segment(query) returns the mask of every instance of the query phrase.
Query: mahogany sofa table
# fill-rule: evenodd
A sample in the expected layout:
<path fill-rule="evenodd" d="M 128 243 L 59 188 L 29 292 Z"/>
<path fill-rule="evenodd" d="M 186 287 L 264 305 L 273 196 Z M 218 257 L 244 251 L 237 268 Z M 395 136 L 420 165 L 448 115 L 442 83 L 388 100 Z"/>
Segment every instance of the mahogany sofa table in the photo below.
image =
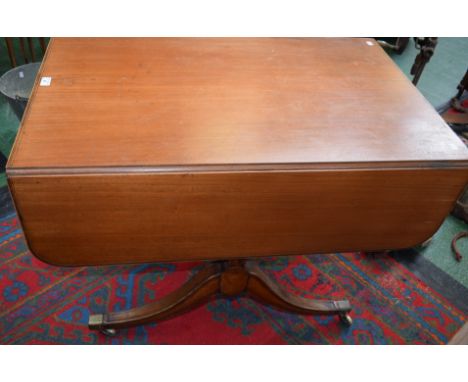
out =
<path fill-rule="evenodd" d="M 359 250 L 375 251 L 411 247 L 428 239 L 438 228 L 468 181 L 468 150 L 374 41 L 370 39 L 270 39 L 261 38 L 51 39 L 7 167 L 10 188 L 31 251 L 43 261 L 62 266 L 73 266 L 191 260 L 207 260 L 206 266 L 178 291 L 156 302 L 126 311 L 91 316 L 89 328 L 107 331 L 171 317 L 196 306 L 218 293 L 230 296 L 244 293 L 274 306 L 299 313 L 336 314 L 349 323 L 349 301 L 316 301 L 290 295 L 269 279 L 257 265 L 254 257 Z"/>

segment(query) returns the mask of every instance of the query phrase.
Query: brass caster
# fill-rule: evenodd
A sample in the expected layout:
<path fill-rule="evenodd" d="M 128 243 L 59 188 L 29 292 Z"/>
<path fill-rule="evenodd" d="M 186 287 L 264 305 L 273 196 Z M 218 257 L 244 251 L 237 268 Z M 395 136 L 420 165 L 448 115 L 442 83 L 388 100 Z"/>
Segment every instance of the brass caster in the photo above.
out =
<path fill-rule="evenodd" d="M 89 329 L 93 330 L 97 330 L 103 334 L 107 336 L 112 337 L 116 335 L 117 333 L 116 329 L 103 327 L 104 321 L 104 315 L 102 314 L 96 314 L 90 316 L 88 324 Z"/>
<path fill-rule="evenodd" d="M 340 321 L 346 326 L 349 327 L 352 325 L 353 321 L 349 313 L 340 313 L 339 316 Z"/>
<path fill-rule="evenodd" d="M 103 335 L 110 337 L 114 337 L 117 333 L 116 329 L 108 328 L 104 328 L 99 330 Z"/>

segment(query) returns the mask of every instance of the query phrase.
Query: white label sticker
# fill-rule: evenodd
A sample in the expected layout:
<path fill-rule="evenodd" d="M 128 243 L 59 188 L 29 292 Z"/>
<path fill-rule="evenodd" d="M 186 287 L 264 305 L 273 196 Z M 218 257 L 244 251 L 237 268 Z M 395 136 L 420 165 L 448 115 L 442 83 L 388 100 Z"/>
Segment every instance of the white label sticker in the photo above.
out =
<path fill-rule="evenodd" d="M 374 43 L 370 41 L 366 41 L 366 44 L 370 46 L 373 46 L 374 44 Z"/>
<path fill-rule="evenodd" d="M 23 71 L 19 71 L 19 78 L 24 78 L 24 72 Z"/>
<path fill-rule="evenodd" d="M 42 77 L 40 82 L 40 86 L 50 86 L 52 79 L 51 77 Z"/>

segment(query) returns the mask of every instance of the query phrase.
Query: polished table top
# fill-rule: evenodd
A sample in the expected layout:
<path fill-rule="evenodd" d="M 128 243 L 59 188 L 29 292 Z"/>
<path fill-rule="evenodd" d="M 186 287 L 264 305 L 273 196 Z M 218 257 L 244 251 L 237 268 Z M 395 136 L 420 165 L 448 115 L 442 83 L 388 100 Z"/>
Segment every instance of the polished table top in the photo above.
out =
<path fill-rule="evenodd" d="M 59 265 L 94 265 L 186 260 L 212 260 L 355 250 L 377 250 L 405 248 L 421 243 L 434 234 L 468 181 L 468 150 L 373 39 L 218 38 L 71 39 L 51 40 L 7 167 L 10 187 L 31 251 L 42 260 Z"/>
<path fill-rule="evenodd" d="M 29 108 L 24 118 L 9 164 L 10 173 L 38 170 L 42 173 L 59 169 L 79 171 L 121 168 L 175 170 L 189 166 L 194 168 L 233 166 L 250 168 L 309 167 L 325 164 L 332 167 L 403 166 L 430 166 L 439 160 L 455 166 L 468 160 L 467 149 L 373 39 L 289 38 L 129 38 L 53 38 L 38 77 L 51 77 L 50 86 L 35 86 Z"/>

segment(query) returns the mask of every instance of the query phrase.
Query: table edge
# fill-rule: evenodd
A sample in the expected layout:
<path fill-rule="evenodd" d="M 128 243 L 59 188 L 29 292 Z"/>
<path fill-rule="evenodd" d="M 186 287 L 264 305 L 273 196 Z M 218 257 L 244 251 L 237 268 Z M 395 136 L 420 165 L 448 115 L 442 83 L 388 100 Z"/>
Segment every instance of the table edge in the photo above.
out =
<path fill-rule="evenodd" d="M 299 163 L 255 164 L 210 164 L 174 165 L 152 166 L 103 166 L 81 167 L 17 167 L 7 166 L 6 171 L 8 177 L 27 176 L 54 175 L 72 175 L 141 174 L 164 174 L 177 173 L 248 172 L 295 171 L 307 171 L 366 170 L 370 171 L 393 170 L 399 169 L 403 170 L 418 169 L 468 169 L 468 160 L 442 160 L 438 161 L 420 161 L 366 162 L 344 162 L 340 163 L 334 162 Z"/>

